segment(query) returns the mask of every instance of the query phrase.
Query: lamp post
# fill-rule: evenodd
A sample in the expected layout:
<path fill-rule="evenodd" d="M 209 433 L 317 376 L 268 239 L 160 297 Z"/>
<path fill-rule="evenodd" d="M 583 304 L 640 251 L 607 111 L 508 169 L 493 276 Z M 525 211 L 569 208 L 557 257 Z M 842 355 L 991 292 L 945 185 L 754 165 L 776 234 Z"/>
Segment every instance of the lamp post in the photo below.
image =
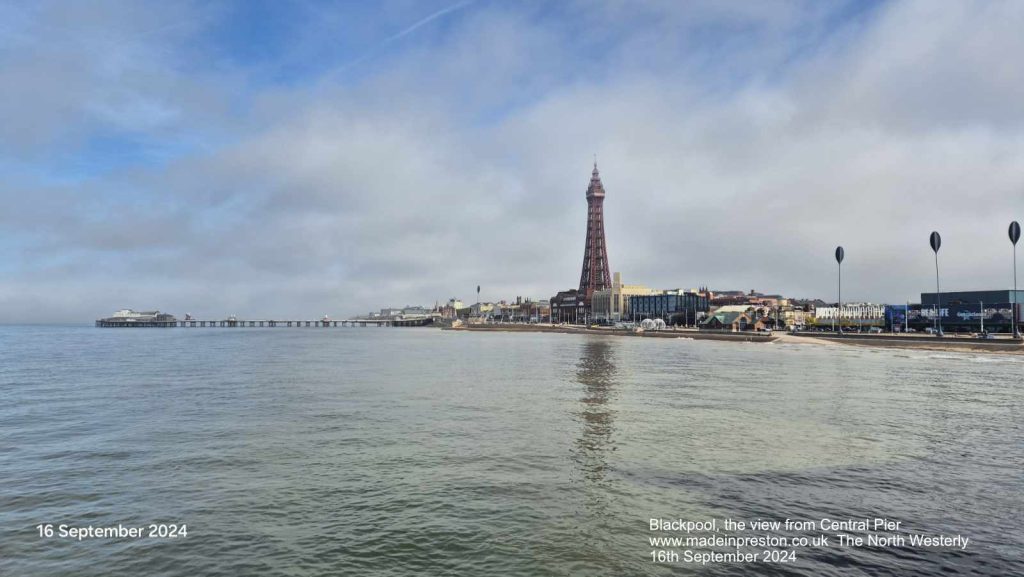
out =
<path fill-rule="evenodd" d="M 838 246 L 835 251 L 835 256 L 838 266 L 838 295 L 837 312 L 836 316 L 838 320 L 839 328 L 839 334 L 842 335 L 842 319 L 841 315 L 842 311 L 841 286 L 841 265 L 845 256 L 845 252 L 842 246 Z"/>
<path fill-rule="evenodd" d="M 1012 312 L 1012 319 L 1013 325 L 1012 330 L 1013 338 L 1017 339 L 1021 339 L 1021 335 L 1018 324 L 1017 315 L 1017 304 L 1016 300 L 1017 294 L 1016 255 L 1016 246 L 1021 234 L 1021 227 L 1017 221 L 1013 221 L 1009 227 L 1009 237 L 1013 246 L 1014 294 L 1011 300 Z"/>
<path fill-rule="evenodd" d="M 943 337 L 941 321 L 941 300 L 939 278 L 939 271 L 937 255 L 941 245 L 941 237 L 938 232 L 933 231 L 930 236 L 930 244 L 935 256 L 936 282 L 936 337 Z"/>

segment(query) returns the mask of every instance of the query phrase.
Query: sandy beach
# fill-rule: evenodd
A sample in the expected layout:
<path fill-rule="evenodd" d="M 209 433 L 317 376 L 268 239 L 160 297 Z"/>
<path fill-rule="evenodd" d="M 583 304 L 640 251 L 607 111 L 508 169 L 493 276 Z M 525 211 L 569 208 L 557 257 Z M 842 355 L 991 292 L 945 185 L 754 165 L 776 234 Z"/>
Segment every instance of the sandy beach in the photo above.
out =
<path fill-rule="evenodd" d="M 712 332 L 687 329 L 649 331 L 638 333 L 622 330 L 580 327 L 568 325 L 532 325 L 497 324 L 493 325 L 467 325 L 444 330 L 488 332 L 534 332 L 602 335 L 607 336 L 653 338 L 687 338 L 697 340 L 708 340 L 763 343 L 776 342 L 810 344 L 825 346 L 850 346 L 912 349 L 951 352 L 975 352 L 997 354 L 1024 354 L 1024 343 L 1004 339 L 990 340 L 950 337 L 945 338 L 862 334 L 841 336 L 800 334 L 777 332 L 769 334 L 759 333 Z"/>
<path fill-rule="evenodd" d="M 988 340 L 965 338 L 909 337 L 894 337 L 890 335 L 857 335 L 829 336 L 784 334 L 779 337 L 780 342 L 797 343 L 811 343 L 827 346 L 855 346 L 866 347 L 911 349 L 950 352 L 970 352 L 992 354 L 1024 354 L 1024 343 L 1007 339 Z"/>

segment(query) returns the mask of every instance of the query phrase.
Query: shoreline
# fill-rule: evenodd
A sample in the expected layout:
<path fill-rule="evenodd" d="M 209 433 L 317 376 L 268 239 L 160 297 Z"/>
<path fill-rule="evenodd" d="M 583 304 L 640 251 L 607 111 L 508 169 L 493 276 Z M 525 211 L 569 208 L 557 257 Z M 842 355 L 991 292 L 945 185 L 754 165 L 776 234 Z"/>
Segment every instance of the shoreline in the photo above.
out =
<path fill-rule="evenodd" d="M 723 341 L 769 343 L 779 339 L 779 335 L 758 333 L 712 332 L 687 329 L 679 330 L 648 331 L 641 333 L 635 333 L 631 331 L 611 329 L 599 329 L 558 325 L 466 325 L 459 327 L 446 327 L 441 330 L 480 332 L 532 332 L 570 334 L 581 334 L 623 337 L 648 338 L 680 338 L 698 340 L 718 340 Z"/>
<path fill-rule="evenodd" d="M 527 332 L 598 335 L 622 337 L 663 338 L 680 338 L 684 339 L 763 343 L 780 342 L 790 344 L 796 343 L 823 346 L 851 346 L 890 349 L 910 349 L 947 352 L 1000 354 L 1005 355 L 1024 355 L 1024 343 L 1003 340 L 989 341 L 966 339 L 927 337 L 896 337 L 889 335 L 808 335 L 777 332 L 769 335 L 755 333 L 711 332 L 688 329 L 655 331 L 636 333 L 622 330 L 548 325 L 469 325 L 460 327 L 446 327 L 441 330 L 480 332 Z"/>
<path fill-rule="evenodd" d="M 1005 355 L 1024 355 L 1024 343 L 1007 340 L 986 341 L 981 339 L 924 337 L 897 337 L 889 335 L 846 335 L 842 336 L 832 335 L 817 335 L 787 334 L 782 339 L 785 343 L 810 343 L 827 346 L 844 346 L 867 347 L 885 349 L 909 349 L 945 352 L 978 353 Z"/>

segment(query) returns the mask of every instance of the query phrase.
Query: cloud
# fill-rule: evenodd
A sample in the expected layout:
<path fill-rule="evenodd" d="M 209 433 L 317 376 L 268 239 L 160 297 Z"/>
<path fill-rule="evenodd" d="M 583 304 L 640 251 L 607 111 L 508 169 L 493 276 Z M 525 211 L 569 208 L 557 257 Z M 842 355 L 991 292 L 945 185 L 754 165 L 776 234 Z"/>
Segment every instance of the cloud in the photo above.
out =
<path fill-rule="evenodd" d="M 856 299 L 902 302 L 931 286 L 930 230 L 943 231 L 943 285 L 955 290 L 1009 285 L 1008 221 L 1024 219 L 1024 112 L 1019 105 L 1024 76 L 1014 64 L 1024 12 L 1016 2 L 937 6 L 928 2 L 892 2 L 861 10 L 858 4 L 610 3 L 507 4 L 435 5 L 432 19 L 350 77 L 318 62 L 309 78 L 268 85 L 263 62 L 203 66 L 198 56 L 211 49 L 222 13 L 203 13 L 198 25 L 165 30 L 140 46 L 111 42 L 92 52 L 77 52 L 65 41 L 45 49 L 35 34 L 5 41 L 6 84 L 28 78 L 26 93 L 47 92 L 47 76 L 28 71 L 66 69 L 68 92 L 0 106 L 0 117 L 23 123 L 10 131 L 1 213 L 0 320 L 87 320 L 125 305 L 209 316 L 354 314 L 382 306 L 470 297 L 479 283 L 485 298 L 547 297 L 578 282 L 591 154 L 597 153 L 605 186 L 610 265 L 628 281 L 664 288 L 704 285 L 829 298 L 834 290 L 834 246 L 845 245 L 844 294 Z M 85 177 L 69 178 L 59 158 L 80 153 L 98 132 L 127 133 L 146 143 L 185 142 L 181 151 L 155 161 L 149 156 Z M 143 10 L 121 16 L 112 8 L 71 28 L 75 37 L 104 38 L 153 23 Z M 296 52 L 280 56 L 293 68 L 300 54 L 325 54 L 316 38 L 304 38 Z M 366 23 L 384 39 L 403 29 L 394 10 L 383 23 Z M 26 15 L 36 30 L 50 30 L 54 10 Z M 342 65 L 360 51 L 336 55 Z"/>
<path fill-rule="evenodd" d="M 87 144 L 89 139 L 114 134 L 147 135 L 165 140 L 180 137 L 179 131 L 194 130 L 203 123 L 208 123 L 221 111 L 214 109 L 205 114 L 203 108 L 190 103 L 210 104 L 209 90 L 203 87 L 200 78 L 184 73 L 184 55 L 175 48 L 205 21 L 201 13 L 186 10 L 186 6 L 157 5 L 145 7 L 137 4 L 105 1 L 87 5 L 46 2 L 5 6 L 2 15 L 11 25 L 0 29 L 0 88 L 5 96 L 0 102 L 0 152 L 22 159 L 50 160 L 66 151 Z"/>

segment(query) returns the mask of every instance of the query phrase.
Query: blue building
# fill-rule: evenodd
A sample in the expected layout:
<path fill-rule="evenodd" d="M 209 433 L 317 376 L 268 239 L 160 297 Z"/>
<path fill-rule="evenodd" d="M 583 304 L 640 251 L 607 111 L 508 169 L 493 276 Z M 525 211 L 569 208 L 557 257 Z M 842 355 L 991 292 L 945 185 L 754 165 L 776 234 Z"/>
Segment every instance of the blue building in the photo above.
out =
<path fill-rule="evenodd" d="M 701 316 L 709 311 L 709 305 L 707 297 L 702 294 L 678 291 L 666 291 L 661 294 L 649 295 L 636 295 L 628 297 L 627 317 L 637 321 L 647 318 L 659 318 L 671 325 L 695 325 Z"/>
<path fill-rule="evenodd" d="M 916 319 L 920 327 L 934 326 L 937 304 L 940 308 L 939 315 L 943 330 L 979 332 L 983 323 L 986 332 L 1012 332 L 1012 321 L 1015 316 L 1018 327 L 1024 327 L 1024 321 L 1021 314 L 1024 309 L 1024 290 L 990 290 L 986 291 L 954 291 L 938 293 L 922 293 L 920 307 L 915 315 L 915 305 L 911 305 L 909 328 L 914 329 Z"/>
<path fill-rule="evenodd" d="M 885 305 L 884 311 L 885 327 L 887 331 L 901 332 L 907 329 L 908 321 L 907 314 L 908 316 L 909 305 Z"/>
<path fill-rule="evenodd" d="M 939 293 L 940 297 L 939 301 L 944 306 L 948 304 L 958 304 L 972 306 L 976 306 L 980 303 L 1024 303 L 1024 290 L 1015 291 L 1011 290 L 987 290 L 985 291 L 952 291 Z M 937 303 L 936 293 L 935 292 L 921 293 L 921 305 L 933 307 Z"/>
<path fill-rule="evenodd" d="M 1007 333 L 1012 331 L 1013 305 L 1007 302 L 978 302 L 973 304 L 961 302 L 947 304 L 943 293 L 943 301 L 937 312 L 944 332 L 980 332 L 984 328 L 985 332 L 996 333 Z M 913 332 L 920 331 L 936 327 L 936 307 L 933 300 L 931 304 L 889 305 L 886 308 L 886 329 L 898 331 L 909 330 Z M 1021 305 L 1017 303 L 1018 316 L 1018 326 L 1024 326 L 1021 320 Z"/>

